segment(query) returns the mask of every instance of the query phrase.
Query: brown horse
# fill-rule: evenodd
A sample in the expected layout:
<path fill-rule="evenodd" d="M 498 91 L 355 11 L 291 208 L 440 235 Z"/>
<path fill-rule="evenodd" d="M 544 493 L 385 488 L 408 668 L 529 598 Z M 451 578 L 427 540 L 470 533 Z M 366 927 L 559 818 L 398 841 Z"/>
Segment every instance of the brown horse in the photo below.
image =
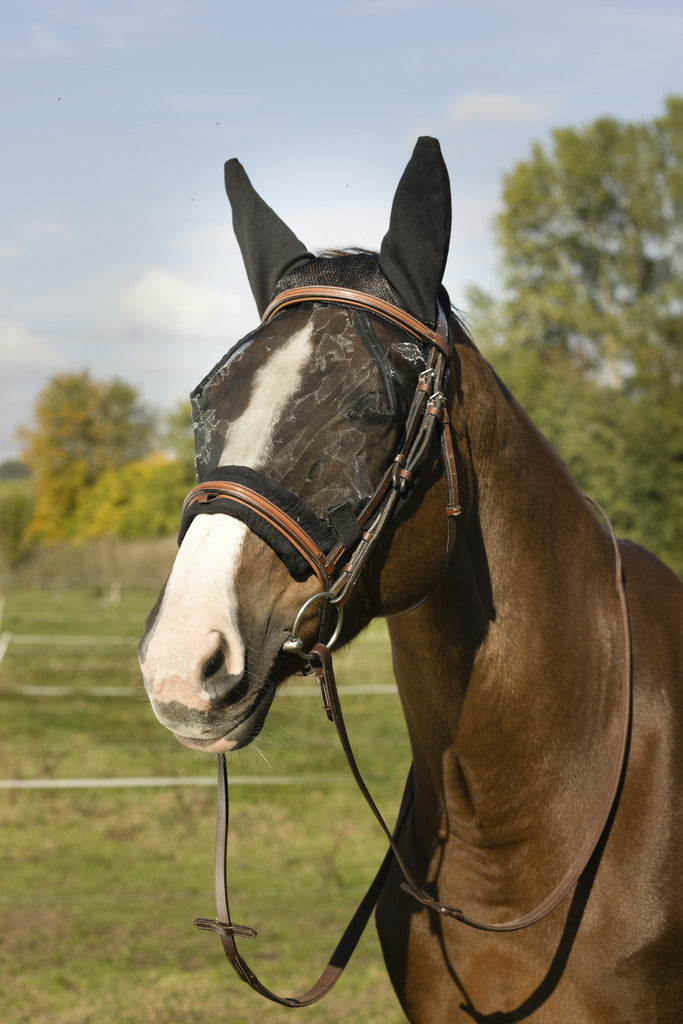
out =
<path fill-rule="evenodd" d="M 193 393 L 199 489 L 186 501 L 179 554 L 141 642 L 140 663 L 155 714 L 189 748 L 217 752 L 243 747 L 259 733 L 278 684 L 297 669 L 296 646 L 308 651 L 334 629 L 336 607 L 345 606 L 340 642 L 347 643 L 376 616 L 388 617 L 394 666 L 414 757 L 414 796 L 398 840 L 399 857 L 415 885 L 412 898 L 396 858 L 381 891 L 376 918 L 389 975 L 410 1022 L 679 1023 L 683 1018 L 683 808 L 681 803 L 683 751 L 683 586 L 655 557 L 627 542 L 614 546 L 557 456 L 492 371 L 451 311 L 441 281 L 450 237 L 450 191 L 438 142 L 420 138 L 399 185 L 379 256 L 360 252 L 314 257 L 256 194 L 236 160 L 225 166 L 236 232 L 263 324 L 230 352 Z M 584 868 L 567 897 L 527 927 L 509 931 L 467 927 L 463 917 L 494 927 L 525 920 L 565 878 L 589 839 Z M 332 596 L 307 604 L 291 643 L 292 625 L 309 598 L 323 590 Z M 439 913 L 439 902 L 463 907 L 459 914 Z"/>

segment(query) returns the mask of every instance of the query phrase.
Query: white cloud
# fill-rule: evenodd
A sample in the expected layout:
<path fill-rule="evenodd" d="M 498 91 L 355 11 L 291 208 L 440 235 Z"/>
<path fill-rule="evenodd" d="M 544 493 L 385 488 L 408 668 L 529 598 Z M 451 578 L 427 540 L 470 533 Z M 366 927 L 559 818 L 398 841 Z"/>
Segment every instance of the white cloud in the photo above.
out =
<path fill-rule="evenodd" d="M 0 366 L 4 372 L 20 370 L 35 370 L 50 371 L 56 369 L 62 362 L 56 353 L 43 341 L 31 332 L 24 324 L 14 321 L 0 321 Z"/>
<path fill-rule="evenodd" d="M 471 123 L 483 123 L 513 124 L 537 120 L 549 116 L 556 108 L 556 101 L 551 98 L 538 96 L 521 97 L 510 93 L 499 93 L 476 91 L 458 96 L 450 106 L 448 115 L 451 126 L 458 127 Z"/>
<path fill-rule="evenodd" d="M 253 326 L 254 314 L 238 296 L 209 287 L 192 284 L 167 268 L 156 267 L 146 270 L 136 282 L 121 293 L 120 304 L 123 315 L 131 325 L 153 333 L 164 333 L 182 337 L 221 339 L 229 336 L 237 338 Z"/>

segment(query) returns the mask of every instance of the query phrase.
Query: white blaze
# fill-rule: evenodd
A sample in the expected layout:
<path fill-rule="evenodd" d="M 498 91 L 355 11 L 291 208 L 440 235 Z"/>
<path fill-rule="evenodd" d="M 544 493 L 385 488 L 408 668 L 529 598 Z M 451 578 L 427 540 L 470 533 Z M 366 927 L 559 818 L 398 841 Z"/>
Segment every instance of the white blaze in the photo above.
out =
<path fill-rule="evenodd" d="M 177 701 L 203 711 L 208 710 L 210 699 L 202 684 L 202 665 L 215 648 L 212 638 L 220 632 L 228 643 L 225 652 L 227 673 L 240 676 L 244 669 L 244 647 L 235 626 L 237 609 L 232 581 L 247 528 L 238 520 L 222 515 L 202 516 L 192 521 L 176 558 L 143 662 L 143 672 L 152 698 L 164 702 Z"/>
<path fill-rule="evenodd" d="M 165 590 L 164 597 L 142 658 L 142 670 L 151 697 L 162 704 L 176 701 L 200 711 L 209 711 L 210 697 L 203 684 L 202 667 L 215 648 L 216 633 L 225 638 L 225 665 L 228 675 L 239 676 L 245 671 L 244 644 L 237 627 L 237 601 L 234 584 L 247 527 L 238 520 L 223 514 L 199 515 L 192 522 L 181 545 Z M 250 400 L 246 409 L 230 427 L 219 463 L 259 468 L 267 463 L 273 433 L 287 404 L 299 389 L 305 364 L 312 354 L 312 328 L 309 324 L 274 351 L 252 379 Z"/>
<path fill-rule="evenodd" d="M 273 432 L 285 407 L 299 388 L 304 367 L 312 352 L 312 328 L 309 324 L 283 344 L 257 372 L 253 380 L 251 400 L 246 410 L 230 427 L 226 443 L 219 461 L 220 465 L 245 466 L 252 469 L 261 468 L 267 457 Z"/>

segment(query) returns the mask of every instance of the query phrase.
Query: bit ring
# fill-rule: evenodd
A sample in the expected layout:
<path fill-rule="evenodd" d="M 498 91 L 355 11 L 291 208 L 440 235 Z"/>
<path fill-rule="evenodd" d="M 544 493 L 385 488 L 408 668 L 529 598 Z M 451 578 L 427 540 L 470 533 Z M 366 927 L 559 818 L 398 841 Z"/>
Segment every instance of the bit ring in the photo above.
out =
<path fill-rule="evenodd" d="M 303 643 L 298 634 L 304 616 L 309 607 L 318 600 L 334 598 L 336 596 L 330 591 L 323 591 L 315 594 L 304 602 L 296 615 L 290 636 L 282 643 L 281 652 L 288 654 L 295 654 L 308 661 L 311 656 L 303 651 Z M 338 604 L 336 605 L 337 617 L 336 625 L 331 637 L 324 645 L 331 650 L 338 639 L 341 631 L 343 620 L 343 608 Z"/>

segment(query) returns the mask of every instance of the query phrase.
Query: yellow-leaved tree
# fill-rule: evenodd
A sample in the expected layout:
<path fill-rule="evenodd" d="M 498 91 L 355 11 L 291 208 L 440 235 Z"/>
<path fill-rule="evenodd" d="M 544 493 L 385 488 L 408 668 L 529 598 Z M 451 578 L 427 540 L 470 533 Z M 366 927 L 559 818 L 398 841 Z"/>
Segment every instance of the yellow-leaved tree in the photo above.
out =
<path fill-rule="evenodd" d="M 35 404 L 33 426 L 22 430 L 20 435 L 24 443 L 23 458 L 33 474 L 36 486 L 36 500 L 33 518 L 26 533 L 30 539 L 48 542 L 76 539 L 79 527 L 79 510 L 97 481 L 106 473 L 116 472 L 124 466 L 149 454 L 154 448 L 153 417 L 141 401 L 135 388 L 117 379 L 105 382 L 93 380 L 88 371 L 54 377 L 39 394 Z"/>

